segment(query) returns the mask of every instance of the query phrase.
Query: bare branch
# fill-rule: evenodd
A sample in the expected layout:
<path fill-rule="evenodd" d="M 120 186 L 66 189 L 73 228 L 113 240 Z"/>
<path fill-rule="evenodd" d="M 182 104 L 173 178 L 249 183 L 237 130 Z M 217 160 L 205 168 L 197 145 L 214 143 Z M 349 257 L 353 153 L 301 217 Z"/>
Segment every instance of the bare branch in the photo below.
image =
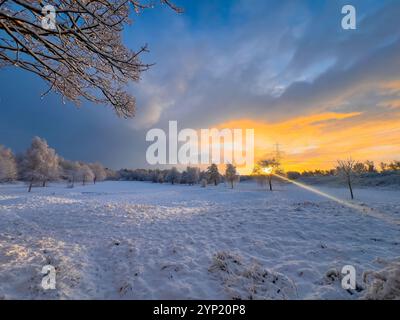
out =
<path fill-rule="evenodd" d="M 154 7 L 153 3 L 147 0 L 114 0 L 110 1 L 102 0 L 52 0 L 46 1 L 46 5 L 52 5 L 56 10 L 56 24 L 54 29 L 42 27 L 42 21 L 49 18 L 42 11 L 45 4 L 40 0 L 10 0 L 0 2 L 0 67 L 11 66 L 16 66 L 33 73 L 45 80 L 49 84 L 49 88 L 44 94 L 54 91 L 77 104 L 83 99 L 112 106 L 117 114 L 124 117 L 133 117 L 135 109 L 135 99 L 126 90 L 126 85 L 131 81 L 139 82 L 141 73 L 152 65 L 144 64 L 139 59 L 142 53 L 147 52 L 147 45 L 135 52 L 125 47 L 122 41 L 121 34 L 124 27 L 131 22 L 129 16 L 131 7 L 137 12 Z M 162 4 L 179 13 L 183 11 L 168 0 L 158 0 Z"/>

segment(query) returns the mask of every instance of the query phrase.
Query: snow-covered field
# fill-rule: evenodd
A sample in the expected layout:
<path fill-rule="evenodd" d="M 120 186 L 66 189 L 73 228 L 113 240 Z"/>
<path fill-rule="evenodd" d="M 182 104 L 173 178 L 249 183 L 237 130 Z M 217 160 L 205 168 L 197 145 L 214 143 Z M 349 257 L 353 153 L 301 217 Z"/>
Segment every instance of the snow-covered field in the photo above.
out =
<path fill-rule="evenodd" d="M 0 299 L 270 299 L 358 299 L 366 293 L 342 289 L 338 273 L 344 265 L 352 265 L 357 269 L 357 283 L 362 284 L 362 273 L 367 270 L 378 270 L 384 268 L 384 260 L 390 261 L 400 257 L 400 190 L 356 189 L 357 203 L 366 211 L 351 208 L 292 185 L 283 184 L 270 194 L 251 182 L 242 183 L 234 190 L 224 187 L 175 186 L 136 182 L 105 182 L 94 185 L 70 189 L 59 183 L 45 188 L 36 188 L 29 194 L 25 185 L 0 185 Z M 43 290 L 41 268 L 48 263 L 57 269 L 57 290 Z M 339 188 L 321 188 L 325 192 L 347 200 L 349 191 Z"/>

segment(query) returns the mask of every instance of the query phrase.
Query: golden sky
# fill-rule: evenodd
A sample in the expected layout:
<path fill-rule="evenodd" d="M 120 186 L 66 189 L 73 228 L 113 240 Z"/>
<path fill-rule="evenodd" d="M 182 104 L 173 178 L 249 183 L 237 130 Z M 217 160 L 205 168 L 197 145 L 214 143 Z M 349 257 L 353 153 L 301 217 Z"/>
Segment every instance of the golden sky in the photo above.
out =
<path fill-rule="evenodd" d="M 400 158 L 400 113 L 391 112 L 392 117 L 365 117 L 362 112 L 344 113 L 336 113 L 331 112 L 297 117 L 279 122 L 266 122 L 249 119 L 242 119 L 220 124 L 218 128 L 245 129 L 255 128 L 255 160 L 268 158 L 275 149 L 275 144 L 279 143 L 283 158 L 282 163 L 285 171 L 298 171 L 334 168 L 337 160 L 350 157 L 360 161 L 370 160 L 375 161 L 377 165 L 382 161 L 389 161 Z M 251 172 L 252 167 L 238 168 L 242 174 Z M 396 109 L 400 105 L 399 101 L 391 101 L 387 102 Z"/>

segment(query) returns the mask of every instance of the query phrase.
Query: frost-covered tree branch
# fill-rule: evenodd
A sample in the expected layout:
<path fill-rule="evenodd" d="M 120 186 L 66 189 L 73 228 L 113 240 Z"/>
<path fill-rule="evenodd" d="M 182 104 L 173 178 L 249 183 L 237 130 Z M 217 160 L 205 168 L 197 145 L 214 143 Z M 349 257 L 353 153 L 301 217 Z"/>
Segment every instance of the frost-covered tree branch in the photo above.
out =
<path fill-rule="evenodd" d="M 96 1 L 88 0 L 50 0 L 46 1 L 36 0 L 1 0 L 0 5 L 0 67 L 14 66 L 35 74 L 44 80 L 49 84 L 49 91 L 55 91 L 78 105 L 82 97 L 87 100 L 112 106 L 119 116 L 130 117 L 134 115 L 135 107 L 135 98 L 126 91 L 126 84 L 130 81 L 139 81 L 141 73 L 151 66 L 142 63 L 139 58 L 142 53 L 148 51 L 146 45 L 135 52 L 127 48 L 122 41 L 122 29 L 131 22 L 129 16 L 131 9 L 137 12 L 154 7 L 153 3 L 146 0 L 113 0 L 109 1 L 101 0 Z M 52 5 L 55 9 L 55 24 L 50 26 L 51 19 L 45 5 Z M 168 0 L 158 0 L 163 4 L 178 12 L 182 12 Z"/>

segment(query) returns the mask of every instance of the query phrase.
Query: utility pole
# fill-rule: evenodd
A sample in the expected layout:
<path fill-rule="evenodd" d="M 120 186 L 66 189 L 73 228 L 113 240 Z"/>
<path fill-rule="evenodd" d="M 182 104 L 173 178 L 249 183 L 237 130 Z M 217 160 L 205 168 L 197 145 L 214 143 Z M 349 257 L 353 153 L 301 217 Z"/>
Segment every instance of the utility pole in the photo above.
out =
<path fill-rule="evenodd" d="M 282 158 L 280 149 L 280 145 L 281 144 L 277 143 L 275 145 L 275 158 L 277 162 L 280 162 L 281 158 Z"/>

